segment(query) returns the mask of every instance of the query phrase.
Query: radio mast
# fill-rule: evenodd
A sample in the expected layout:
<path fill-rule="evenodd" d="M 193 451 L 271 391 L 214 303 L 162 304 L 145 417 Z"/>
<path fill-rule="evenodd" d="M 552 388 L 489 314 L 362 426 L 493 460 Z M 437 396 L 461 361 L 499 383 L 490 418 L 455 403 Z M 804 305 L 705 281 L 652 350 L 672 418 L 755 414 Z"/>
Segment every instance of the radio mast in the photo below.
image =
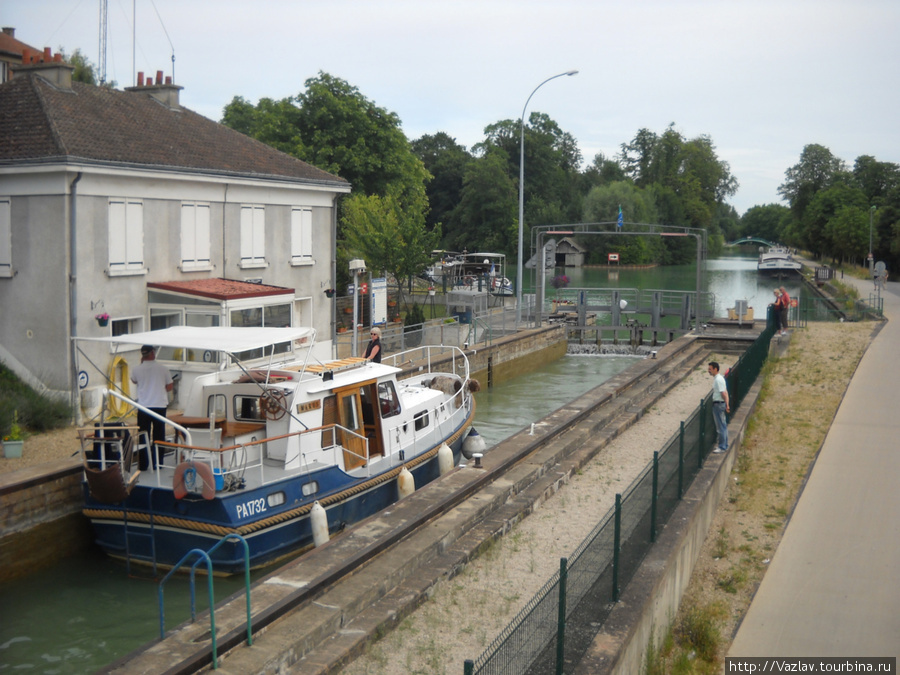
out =
<path fill-rule="evenodd" d="M 108 0 L 99 0 L 99 56 L 98 77 L 99 83 L 102 87 L 106 81 L 107 31 L 107 13 Z"/>

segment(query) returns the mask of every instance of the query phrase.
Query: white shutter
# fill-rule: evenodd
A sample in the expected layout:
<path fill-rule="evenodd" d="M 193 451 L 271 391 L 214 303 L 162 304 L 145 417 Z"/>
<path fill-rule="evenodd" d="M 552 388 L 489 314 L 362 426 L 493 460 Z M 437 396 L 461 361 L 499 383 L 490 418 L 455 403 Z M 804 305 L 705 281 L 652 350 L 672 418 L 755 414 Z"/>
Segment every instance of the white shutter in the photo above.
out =
<path fill-rule="evenodd" d="M 242 206 L 241 211 L 240 242 L 240 253 L 242 264 L 252 260 L 252 245 L 253 241 L 252 237 L 253 229 L 253 209 L 249 206 Z"/>
<path fill-rule="evenodd" d="M 296 207 L 292 209 L 291 220 L 291 256 L 292 262 L 306 261 L 311 260 L 312 254 L 312 210 L 308 208 L 302 208 Z"/>
<path fill-rule="evenodd" d="M 108 232 L 109 264 L 111 271 L 124 269 L 126 261 L 125 201 L 111 199 L 109 203 Z"/>
<path fill-rule="evenodd" d="M 0 277 L 8 277 L 12 275 L 12 257 L 11 234 L 11 217 L 10 198 L 0 198 Z"/>
<path fill-rule="evenodd" d="M 265 207 L 260 205 L 243 205 L 241 212 L 241 265 L 246 266 L 260 266 L 265 264 Z"/>
<path fill-rule="evenodd" d="M 253 257 L 255 262 L 262 262 L 265 257 L 265 212 L 264 207 L 255 207 L 253 221 Z"/>
<path fill-rule="evenodd" d="M 181 248 L 182 266 L 185 268 L 191 267 L 196 261 L 196 210 L 193 204 L 182 203 L 181 212 Z"/>
<path fill-rule="evenodd" d="M 128 200 L 126 206 L 126 265 L 128 269 L 143 269 L 143 232 L 142 203 L 138 201 L 134 201 Z"/>
<path fill-rule="evenodd" d="M 195 252 L 198 265 L 209 265 L 211 262 L 211 248 L 210 213 L 211 209 L 209 204 L 198 204 L 196 207 L 196 223 L 195 227 L 196 237 Z"/>

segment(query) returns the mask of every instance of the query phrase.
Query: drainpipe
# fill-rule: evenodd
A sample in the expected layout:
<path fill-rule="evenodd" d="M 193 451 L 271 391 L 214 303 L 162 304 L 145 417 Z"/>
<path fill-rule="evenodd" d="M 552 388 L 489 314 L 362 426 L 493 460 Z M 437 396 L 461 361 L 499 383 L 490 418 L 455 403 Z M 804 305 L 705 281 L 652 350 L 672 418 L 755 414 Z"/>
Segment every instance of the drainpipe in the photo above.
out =
<path fill-rule="evenodd" d="M 336 193 L 333 197 L 332 214 L 332 243 L 331 247 L 332 251 L 331 272 L 331 288 L 336 288 L 337 284 L 337 274 L 336 270 L 337 260 L 336 247 L 337 249 L 337 234 L 338 202 L 340 195 Z M 330 329 L 332 349 L 332 359 L 338 359 L 337 347 L 336 302 L 337 293 L 335 292 L 329 300 L 331 305 L 330 312 Z M 354 332 L 357 328 L 354 324 Z"/>
<path fill-rule="evenodd" d="M 69 377 L 70 403 L 75 416 L 76 425 L 82 423 L 80 404 L 78 406 L 78 397 L 77 366 L 75 340 L 77 336 L 77 185 L 83 174 L 79 171 L 70 185 L 69 200 L 69 316 L 69 356 L 70 360 Z"/>

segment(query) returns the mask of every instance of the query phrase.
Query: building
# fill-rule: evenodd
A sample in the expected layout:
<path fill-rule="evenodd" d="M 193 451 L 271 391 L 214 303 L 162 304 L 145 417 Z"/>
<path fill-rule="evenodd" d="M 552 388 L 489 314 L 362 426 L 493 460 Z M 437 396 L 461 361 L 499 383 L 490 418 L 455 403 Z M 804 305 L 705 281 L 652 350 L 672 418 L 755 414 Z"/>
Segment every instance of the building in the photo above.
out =
<path fill-rule="evenodd" d="M 336 200 L 350 191 L 350 183 L 183 108 L 178 102 L 181 88 L 157 73 L 156 82 L 139 74 L 137 86 L 122 91 L 72 82 L 73 67 L 46 52 L 26 53 L 24 62 L 0 90 L 0 359 L 32 384 L 75 395 L 86 383 L 71 338 L 122 334 L 176 325 L 309 325 L 318 331 L 317 358 L 330 358 L 334 308 L 325 291 L 335 287 Z M 103 369 L 112 362 L 109 346 L 99 343 L 88 346 L 86 355 Z M 171 353 L 172 370 L 192 368 L 190 355 Z M 87 386 L 104 383 L 95 373 Z"/>
<path fill-rule="evenodd" d="M 0 84 L 12 78 L 12 68 L 22 65 L 23 61 L 23 54 L 29 51 L 34 52 L 39 51 L 27 44 L 22 42 L 15 38 L 15 28 L 11 27 L 3 27 L 0 31 Z"/>
<path fill-rule="evenodd" d="M 569 237 L 563 237 L 556 246 L 556 262 L 557 266 L 566 267 L 580 267 L 584 266 L 585 250 L 575 239 Z"/>

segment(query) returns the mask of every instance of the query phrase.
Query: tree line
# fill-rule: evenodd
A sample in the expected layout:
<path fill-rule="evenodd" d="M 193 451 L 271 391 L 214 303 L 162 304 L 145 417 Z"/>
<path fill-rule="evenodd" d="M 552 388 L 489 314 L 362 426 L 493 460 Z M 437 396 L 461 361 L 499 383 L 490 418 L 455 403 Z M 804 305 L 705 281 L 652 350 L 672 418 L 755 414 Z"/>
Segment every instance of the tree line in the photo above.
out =
<path fill-rule="evenodd" d="M 862 262 L 868 252 L 869 217 L 873 223 L 873 248 L 877 259 L 891 260 L 900 255 L 900 167 L 868 156 L 858 157 L 852 169 L 821 145 L 806 145 L 798 163 L 787 170 L 778 192 L 788 204 L 755 206 L 740 217 L 727 200 L 738 190 L 738 181 L 707 135 L 687 139 L 672 123 L 660 132 L 641 128 L 612 158 L 599 154 L 586 166 L 575 138 L 544 113 L 532 112 L 525 124 L 524 238 L 528 241 L 532 225 L 615 222 L 620 208 L 627 224 L 652 223 L 705 229 L 713 256 L 725 243 L 744 235 L 755 235 L 845 262 Z M 263 98 L 255 105 L 237 95 L 224 109 L 222 123 L 351 182 L 354 192 L 340 204 L 339 260 L 362 254 L 371 268 L 384 270 L 401 280 L 419 273 L 429 263 L 431 249 L 495 251 L 514 257 L 517 249 L 520 119 L 501 120 L 485 126 L 483 140 L 468 149 L 444 131 L 408 140 L 398 116 L 365 97 L 357 88 L 323 71 L 306 81 L 300 94 L 279 100 Z M 607 252 L 618 251 L 625 263 L 691 263 L 695 252 L 690 241 L 646 237 L 584 237 L 579 243 L 587 251 L 587 263 L 605 262 Z"/>

